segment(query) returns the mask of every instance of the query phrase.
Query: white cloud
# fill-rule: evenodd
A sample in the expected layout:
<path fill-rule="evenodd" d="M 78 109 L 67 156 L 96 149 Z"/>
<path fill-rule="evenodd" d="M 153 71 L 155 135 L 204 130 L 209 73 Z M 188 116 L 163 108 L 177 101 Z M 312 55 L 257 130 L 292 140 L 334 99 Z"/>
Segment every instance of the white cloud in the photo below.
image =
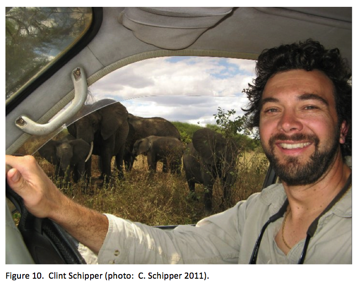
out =
<path fill-rule="evenodd" d="M 247 72 L 249 74 L 254 74 L 255 70 L 254 71 L 255 61 L 253 60 L 241 60 L 229 58 L 227 61 L 232 64 L 237 65 L 239 69 L 240 69 Z"/>
<path fill-rule="evenodd" d="M 126 66 L 108 75 L 90 87 L 91 94 L 97 98 L 110 97 L 118 100 L 127 107 L 129 112 L 139 116 L 147 117 L 160 116 L 172 121 L 180 121 L 194 123 L 200 122 L 204 123 L 214 123 L 214 115 L 219 107 L 225 110 L 235 109 L 238 115 L 242 114 L 241 107 L 245 107 L 248 101 L 242 91 L 254 77 L 254 61 L 230 59 L 199 57 L 185 57 L 183 58 L 159 58 L 146 60 Z"/>

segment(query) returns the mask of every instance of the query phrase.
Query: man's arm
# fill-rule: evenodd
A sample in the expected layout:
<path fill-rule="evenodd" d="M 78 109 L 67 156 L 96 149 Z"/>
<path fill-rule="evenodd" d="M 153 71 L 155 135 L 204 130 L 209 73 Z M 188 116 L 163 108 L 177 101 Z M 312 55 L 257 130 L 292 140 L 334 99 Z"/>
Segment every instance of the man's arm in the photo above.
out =
<path fill-rule="evenodd" d="M 53 220 L 61 226 L 76 239 L 88 247 L 97 254 L 102 246 L 108 230 L 108 220 L 106 216 L 93 210 L 84 207 L 76 203 L 62 193 L 53 183 L 37 163 L 34 157 L 28 156 L 18 157 L 6 155 L 7 173 L 7 180 L 10 187 L 23 198 L 26 207 L 30 213 L 37 217 L 42 218 L 46 217 Z"/>

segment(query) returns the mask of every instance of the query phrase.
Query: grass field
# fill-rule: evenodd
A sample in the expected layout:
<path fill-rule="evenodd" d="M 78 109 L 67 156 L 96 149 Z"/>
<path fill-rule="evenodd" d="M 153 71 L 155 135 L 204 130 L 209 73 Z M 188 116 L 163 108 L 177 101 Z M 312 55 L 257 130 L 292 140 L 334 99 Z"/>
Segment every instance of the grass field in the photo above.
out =
<path fill-rule="evenodd" d="M 184 172 L 179 175 L 164 173 L 159 171 L 151 176 L 147 169 L 147 163 L 144 157 L 139 156 L 131 172 L 126 172 L 124 181 L 117 179 L 107 186 L 102 186 L 97 178 L 100 174 L 97 170 L 97 163 L 96 156 L 93 156 L 92 171 L 93 176 L 88 187 L 84 188 L 81 183 L 76 184 L 72 183 L 67 184 L 54 178 L 54 167 L 45 160 L 39 157 L 38 161 L 48 175 L 53 178 L 60 189 L 75 201 L 103 213 L 111 213 L 123 218 L 152 225 L 165 225 L 192 224 L 207 215 L 204 210 L 203 197 L 204 189 L 202 185 L 196 185 L 196 194 L 195 199 L 189 196 L 189 192 Z M 246 199 L 250 195 L 261 190 L 268 166 L 268 162 L 263 153 L 243 153 L 239 158 L 239 167 L 237 179 L 233 187 L 229 201 L 222 203 L 222 190 L 219 182 L 215 183 L 213 194 L 213 213 L 220 212 L 234 205 L 240 200 Z M 158 163 L 158 170 L 161 170 L 161 163 Z"/>

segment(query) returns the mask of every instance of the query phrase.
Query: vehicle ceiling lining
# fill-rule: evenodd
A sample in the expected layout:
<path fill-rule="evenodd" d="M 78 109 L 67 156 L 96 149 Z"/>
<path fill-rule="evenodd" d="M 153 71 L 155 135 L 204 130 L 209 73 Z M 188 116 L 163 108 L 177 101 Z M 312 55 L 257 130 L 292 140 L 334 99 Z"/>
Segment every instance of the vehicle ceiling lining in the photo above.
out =
<path fill-rule="evenodd" d="M 136 37 L 143 42 L 162 48 L 173 50 L 186 48 L 193 44 L 202 34 L 220 24 L 226 17 L 230 17 L 237 10 L 242 10 L 246 13 L 250 12 L 249 8 L 217 7 L 204 8 L 188 7 L 180 8 L 176 7 L 166 8 L 141 8 L 129 7 L 122 10 L 118 19 L 119 23 L 131 30 Z M 311 7 L 267 8 L 258 7 L 252 8 L 264 14 L 264 20 L 267 16 L 285 18 L 294 19 L 293 25 L 297 21 L 301 21 L 305 23 L 313 23 L 334 28 L 351 30 L 352 26 L 352 10 L 347 7 L 335 9 L 328 7 Z M 246 24 L 247 14 L 238 14 L 244 18 L 234 24 L 238 26 L 230 28 L 233 29 L 242 30 Z M 284 33 L 289 27 L 282 26 Z M 258 20 L 262 21 L 261 16 Z"/>
<path fill-rule="evenodd" d="M 327 7 L 319 7 L 316 9 L 304 7 L 296 8 L 297 7 L 285 8 L 264 8 L 258 7 L 254 8 L 260 11 L 268 14 L 286 17 L 319 24 L 326 25 L 339 28 L 347 29 L 351 30 L 352 26 L 351 17 L 352 19 L 351 11 L 347 8 L 338 8 L 334 14 L 334 9 Z"/>
<path fill-rule="evenodd" d="M 125 9 L 120 13 L 119 20 L 120 23 L 132 31 L 136 37 L 142 41 L 156 46 L 161 48 L 170 49 L 182 49 L 187 47 L 194 43 L 198 37 L 210 28 L 214 26 L 222 19 L 231 13 L 234 8 L 228 7 L 213 7 L 203 8 L 191 7 L 145 8 L 130 7 Z"/>

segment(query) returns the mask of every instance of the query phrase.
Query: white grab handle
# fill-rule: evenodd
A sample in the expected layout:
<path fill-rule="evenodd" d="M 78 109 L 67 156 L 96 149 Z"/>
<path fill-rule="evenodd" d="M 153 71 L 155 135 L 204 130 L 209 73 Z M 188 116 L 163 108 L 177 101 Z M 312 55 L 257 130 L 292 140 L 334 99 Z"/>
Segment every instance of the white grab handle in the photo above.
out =
<path fill-rule="evenodd" d="M 35 122 L 26 116 L 21 116 L 17 118 L 15 122 L 16 126 L 25 132 L 34 135 L 45 135 L 50 133 L 57 129 L 78 112 L 78 111 L 83 105 L 86 99 L 87 95 L 87 82 L 85 73 L 82 68 L 78 67 L 72 71 L 71 75 L 74 86 L 75 95 L 71 105 L 67 108 L 53 120 L 45 124 L 40 124 Z"/>

